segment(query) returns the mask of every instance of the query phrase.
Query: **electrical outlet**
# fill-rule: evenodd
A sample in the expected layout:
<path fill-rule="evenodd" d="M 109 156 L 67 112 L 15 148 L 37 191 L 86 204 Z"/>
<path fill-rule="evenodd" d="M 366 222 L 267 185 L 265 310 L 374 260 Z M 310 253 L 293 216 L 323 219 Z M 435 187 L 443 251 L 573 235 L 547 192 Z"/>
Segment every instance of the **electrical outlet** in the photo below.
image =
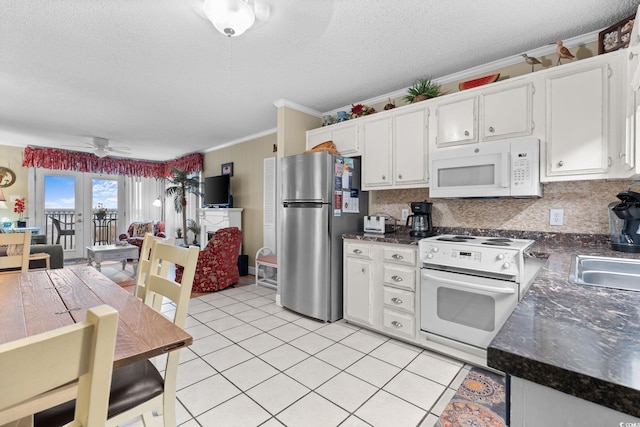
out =
<path fill-rule="evenodd" d="M 409 209 L 402 209 L 402 221 L 406 221 L 409 215 Z"/>
<path fill-rule="evenodd" d="M 564 213 L 563 209 L 550 209 L 550 225 L 563 225 L 564 219 Z"/>

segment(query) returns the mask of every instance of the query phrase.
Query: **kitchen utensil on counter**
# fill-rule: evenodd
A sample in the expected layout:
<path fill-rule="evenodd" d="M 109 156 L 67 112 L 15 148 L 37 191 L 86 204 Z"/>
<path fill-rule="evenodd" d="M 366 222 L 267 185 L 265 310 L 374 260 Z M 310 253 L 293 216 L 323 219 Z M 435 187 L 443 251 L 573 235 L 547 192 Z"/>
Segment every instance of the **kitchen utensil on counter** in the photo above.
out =
<path fill-rule="evenodd" d="M 432 203 L 425 201 L 421 202 L 411 202 L 410 204 L 411 210 L 413 214 L 408 216 L 407 219 L 406 225 L 410 230 L 410 236 L 415 237 L 429 237 L 434 235 L 435 233 L 433 229 L 431 213 Z"/>
<path fill-rule="evenodd" d="M 611 244 L 612 249 L 618 251 L 632 253 L 640 253 L 640 193 L 628 190 L 619 193 L 617 196 L 620 202 L 613 202 L 608 205 L 609 211 L 610 232 Z M 640 184 L 640 183 L 633 183 L 629 188 Z"/>

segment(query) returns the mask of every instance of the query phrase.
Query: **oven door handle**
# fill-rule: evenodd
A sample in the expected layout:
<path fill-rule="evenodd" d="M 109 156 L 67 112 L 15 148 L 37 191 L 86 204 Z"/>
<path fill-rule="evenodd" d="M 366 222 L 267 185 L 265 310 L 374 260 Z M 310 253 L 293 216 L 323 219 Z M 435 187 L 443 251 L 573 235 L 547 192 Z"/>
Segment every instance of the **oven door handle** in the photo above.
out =
<path fill-rule="evenodd" d="M 444 278 L 432 276 L 427 273 L 423 273 L 422 276 L 424 279 L 437 281 L 456 286 L 466 288 L 501 294 L 514 294 L 516 289 L 510 288 L 495 287 L 465 282 L 458 280 L 451 280 Z"/>

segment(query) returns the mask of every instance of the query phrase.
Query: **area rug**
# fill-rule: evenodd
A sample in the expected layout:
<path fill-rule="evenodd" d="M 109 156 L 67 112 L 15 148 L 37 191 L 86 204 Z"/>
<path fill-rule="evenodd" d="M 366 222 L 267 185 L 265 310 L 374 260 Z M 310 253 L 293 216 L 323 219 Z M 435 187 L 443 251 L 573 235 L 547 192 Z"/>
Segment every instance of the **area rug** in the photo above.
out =
<path fill-rule="evenodd" d="M 445 408 L 434 427 L 506 427 L 505 377 L 477 368 L 472 368 L 458 389 L 453 398 Z"/>

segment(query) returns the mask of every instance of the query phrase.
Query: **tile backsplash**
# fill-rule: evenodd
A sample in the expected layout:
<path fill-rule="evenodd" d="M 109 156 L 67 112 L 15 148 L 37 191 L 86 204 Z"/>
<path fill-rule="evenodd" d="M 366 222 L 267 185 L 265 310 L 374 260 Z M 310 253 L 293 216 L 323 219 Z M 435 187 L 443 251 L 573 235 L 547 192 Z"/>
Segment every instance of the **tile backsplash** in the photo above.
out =
<path fill-rule="evenodd" d="M 475 199 L 429 199 L 429 188 L 419 189 L 393 190 L 376 191 L 371 213 L 383 212 L 400 219 L 402 208 L 409 208 L 409 202 L 426 200 L 433 203 L 433 225 L 439 227 L 455 227 L 552 232 L 557 233 L 578 233 L 609 234 L 608 204 L 620 200 L 615 197 L 621 191 L 626 190 L 633 181 L 615 181 L 594 180 L 590 181 L 555 182 L 543 184 L 543 197 L 531 199 L 497 198 Z M 550 209 L 564 209 L 564 223 L 561 227 L 549 225 Z"/>

